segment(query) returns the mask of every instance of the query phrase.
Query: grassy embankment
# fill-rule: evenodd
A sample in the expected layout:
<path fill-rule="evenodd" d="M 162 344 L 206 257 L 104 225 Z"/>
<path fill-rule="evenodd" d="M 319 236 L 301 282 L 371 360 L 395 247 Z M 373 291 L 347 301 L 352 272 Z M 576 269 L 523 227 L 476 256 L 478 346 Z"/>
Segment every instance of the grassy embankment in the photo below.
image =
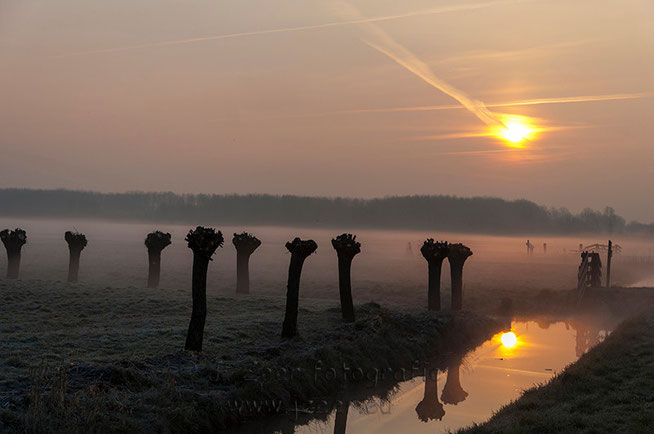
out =
<path fill-rule="evenodd" d="M 302 406 L 311 399 L 337 396 L 348 381 L 343 380 L 343 364 L 366 373 L 364 384 L 370 390 L 361 395 L 361 400 L 393 390 L 389 373 L 380 383 L 387 386 L 380 393 L 368 384 L 371 372 L 411 370 L 416 360 L 424 361 L 451 352 L 465 352 L 489 337 L 500 327 L 495 321 L 470 314 L 431 313 L 424 311 L 391 311 L 373 303 L 358 306 L 355 324 L 343 324 L 337 302 L 301 299 L 298 339 L 279 339 L 284 310 L 284 298 L 251 296 L 239 297 L 209 296 L 204 352 L 200 355 L 182 351 L 192 303 L 188 291 L 118 288 L 39 281 L 1 281 L 0 286 L 3 301 L 0 312 L 0 431 L 37 432 L 187 431 L 216 430 L 250 417 L 283 412 L 289 407 Z M 325 374 L 331 366 L 339 372 L 336 380 Z M 319 362 L 322 370 L 316 375 Z"/>
<path fill-rule="evenodd" d="M 526 432 L 548 433 L 553 432 L 619 432 L 641 433 L 650 432 L 654 429 L 654 309 L 621 324 L 602 344 L 595 347 L 545 385 L 526 391 L 519 399 L 503 408 L 487 422 L 461 432 L 474 433 L 495 432 L 499 433 Z"/>

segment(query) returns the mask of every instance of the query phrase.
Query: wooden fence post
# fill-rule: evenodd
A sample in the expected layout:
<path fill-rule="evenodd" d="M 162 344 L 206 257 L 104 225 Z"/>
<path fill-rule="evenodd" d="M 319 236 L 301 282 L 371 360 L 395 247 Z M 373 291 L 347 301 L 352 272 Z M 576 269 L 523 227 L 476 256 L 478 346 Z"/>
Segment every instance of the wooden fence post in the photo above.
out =
<path fill-rule="evenodd" d="M 608 244 L 607 262 L 606 281 L 606 286 L 608 289 L 611 285 L 610 283 L 611 267 L 612 257 L 613 253 L 612 246 L 612 241 L 610 240 L 609 239 Z"/>

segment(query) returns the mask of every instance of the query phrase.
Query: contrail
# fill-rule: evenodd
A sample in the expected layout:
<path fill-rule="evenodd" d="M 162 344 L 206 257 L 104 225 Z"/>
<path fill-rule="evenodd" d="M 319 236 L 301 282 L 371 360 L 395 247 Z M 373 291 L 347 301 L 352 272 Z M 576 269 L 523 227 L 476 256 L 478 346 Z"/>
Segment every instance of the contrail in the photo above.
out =
<path fill-rule="evenodd" d="M 532 99 L 518 100 L 506 102 L 490 103 L 485 104 L 487 108 L 493 108 L 536 105 L 551 104 L 562 104 L 627 100 L 651 97 L 654 94 L 646 92 L 639 93 L 631 93 L 559 97 Z M 323 112 L 295 114 L 279 114 L 272 116 L 265 116 L 261 119 L 309 118 L 314 118 L 345 115 L 355 114 L 378 113 L 411 112 L 454 110 L 466 109 L 462 105 L 456 104 L 450 105 L 413 106 L 403 107 L 368 108 L 345 110 L 339 110 Z M 233 118 L 219 118 L 212 121 L 220 121 Z"/>
<path fill-rule="evenodd" d="M 519 106 L 541 105 L 546 104 L 558 104 L 592 102 L 638 99 L 644 98 L 652 96 L 652 93 L 642 92 L 640 93 L 632 93 L 593 95 L 531 99 L 519 100 L 506 102 L 490 103 L 484 104 L 488 108 L 495 108 Z M 310 114 L 294 115 L 298 117 L 327 116 L 332 116 L 344 114 L 371 113 L 400 112 L 423 111 L 458 110 L 466 108 L 461 105 L 432 105 L 430 106 L 394 107 L 345 110 Z"/>
<path fill-rule="evenodd" d="M 309 25 L 254 31 L 242 32 L 201 37 L 139 44 L 134 45 L 110 48 L 75 52 L 54 56 L 54 58 L 59 58 L 72 57 L 96 54 L 121 52 L 138 49 L 188 44 L 206 41 L 229 39 L 270 34 L 296 32 L 352 25 L 372 23 L 421 16 L 431 15 L 452 12 L 480 9 L 505 4 L 510 4 L 521 3 L 530 0 L 500 0 L 494 1 L 467 4 L 463 5 L 443 6 L 419 11 L 409 12 L 401 14 L 352 19 L 348 20 L 313 25 Z"/>
<path fill-rule="evenodd" d="M 612 94 L 598 95 L 584 96 L 568 97 L 550 98 L 536 99 L 517 101 L 499 104 L 493 104 L 488 106 L 497 107 L 517 106 L 530 105 L 550 104 L 567 103 L 590 102 L 606 101 L 617 100 L 638 99 L 651 96 L 651 93 L 643 92 L 641 93 L 634 93 Z"/>
<path fill-rule="evenodd" d="M 394 43 L 396 49 L 400 52 L 399 55 L 395 52 L 388 50 L 368 41 L 364 41 L 371 47 L 384 54 L 422 79 L 429 84 L 456 100 L 464 107 L 489 126 L 502 126 L 503 122 L 480 101 L 470 98 L 463 92 L 438 78 L 425 63 L 418 59 L 415 55 L 399 44 Z"/>
<path fill-rule="evenodd" d="M 496 128 L 501 128 L 505 126 L 501 116 L 489 110 L 483 102 L 471 98 L 464 92 L 437 77 L 428 65 L 421 60 L 412 52 L 397 42 L 381 28 L 372 22 L 365 22 L 364 26 L 374 41 L 369 38 L 364 38 L 365 43 L 388 57 L 432 86 L 453 98 L 487 125 Z M 358 10 L 347 3 L 342 3 L 339 7 L 339 11 L 348 13 L 353 16 L 360 17 Z M 499 5 L 499 1 L 492 4 Z M 504 3 L 517 3 L 513 1 Z"/>

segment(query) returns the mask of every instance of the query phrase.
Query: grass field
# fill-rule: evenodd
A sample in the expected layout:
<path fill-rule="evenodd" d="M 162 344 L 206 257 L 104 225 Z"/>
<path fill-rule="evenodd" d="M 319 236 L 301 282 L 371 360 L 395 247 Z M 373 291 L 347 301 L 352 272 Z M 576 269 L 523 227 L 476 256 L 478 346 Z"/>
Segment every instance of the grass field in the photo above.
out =
<path fill-rule="evenodd" d="M 341 389 L 343 381 L 314 376 L 318 363 L 325 369 L 347 366 L 364 370 L 411 369 L 415 361 L 472 348 L 498 330 L 498 323 L 470 314 L 431 314 L 425 311 L 392 311 L 371 303 L 357 306 L 357 323 L 342 324 L 340 310 L 335 302 L 315 300 L 301 305 L 299 321 L 300 338 L 285 341 L 279 338 L 284 310 L 284 298 L 253 296 L 209 296 L 204 352 L 199 355 L 182 351 L 191 308 L 190 295 L 187 291 L 120 288 L 39 281 L 1 281 L 0 290 L 4 301 L 0 313 L 0 327 L 3 338 L 0 344 L 0 426 L 3 430 L 32 432 L 149 431 L 217 429 L 252 415 L 244 414 L 230 403 L 240 400 L 278 400 L 284 404 L 327 396 Z M 361 399 L 378 392 L 370 388 Z M 262 409 L 261 414 L 274 413 L 274 409 Z M 298 375 L 285 375 L 292 370 Z"/>

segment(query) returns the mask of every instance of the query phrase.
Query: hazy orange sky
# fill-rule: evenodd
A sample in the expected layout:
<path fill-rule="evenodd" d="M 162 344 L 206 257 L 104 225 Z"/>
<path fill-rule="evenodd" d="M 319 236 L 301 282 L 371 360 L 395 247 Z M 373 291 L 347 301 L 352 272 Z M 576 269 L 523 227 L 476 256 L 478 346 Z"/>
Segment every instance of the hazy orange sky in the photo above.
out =
<path fill-rule="evenodd" d="M 366 197 L 405 194 L 486 195 L 533 200 L 544 205 L 601 208 L 609 204 L 625 217 L 654 222 L 654 201 L 651 190 L 654 179 L 654 0 L 432 1 L 420 0 L 310 1 L 305 0 L 181 1 L 0 0 L 0 187 L 67 188 L 112 191 L 143 190 L 218 193 L 276 193 Z M 496 113 L 527 116 L 541 130 L 517 149 L 492 134 L 483 114 L 475 111 L 482 106 L 493 117 Z"/>

